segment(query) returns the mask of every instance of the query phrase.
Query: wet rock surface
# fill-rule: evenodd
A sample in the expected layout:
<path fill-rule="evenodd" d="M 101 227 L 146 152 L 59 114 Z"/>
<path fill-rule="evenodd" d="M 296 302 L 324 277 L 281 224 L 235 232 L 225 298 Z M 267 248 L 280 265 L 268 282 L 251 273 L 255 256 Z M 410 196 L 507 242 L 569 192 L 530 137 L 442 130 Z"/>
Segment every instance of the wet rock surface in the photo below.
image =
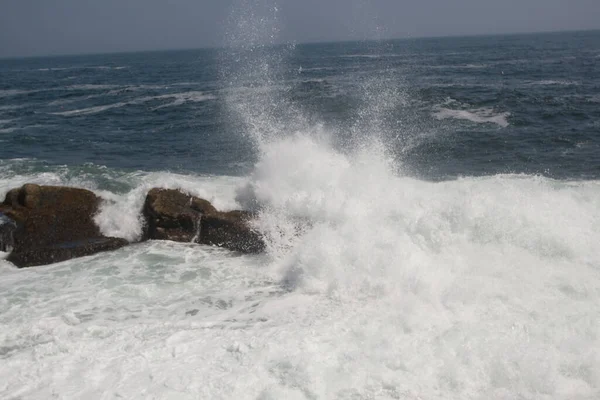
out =
<path fill-rule="evenodd" d="M 208 201 L 177 190 L 154 188 L 148 193 L 144 206 L 143 213 L 146 220 L 145 239 L 152 239 L 171 240 L 181 242 L 191 242 L 214 245 L 245 253 L 257 253 L 263 251 L 265 246 L 260 234 L 251 227 L 251 214 L 244 211 L 219 212 Z"/>
<path fill-rule="evenodd" d="M 128 242 L 122 239 L 107 238 L 102 235 L 94 221 L 94 216 L 98 211 L 100 198 L 90 191 L 78 188 L 54 186 L 43 186 L 32 184 L 28 184 L 8 192 L 4 201 L 0 206 L 0 212 L 7 218 L 13 221 L 16 226 L 12 232 L 13 250 L 7 259 L 20 267 L 47 264 L 124 246 Z"/>
<path fill-rule="evenodd" d="M 43 265 L 95 254 L 101 252 L 115 250 L 127 245 L 128 241 L 124 239 L 111 237 L 97 237 L 84 239 L 71 242 L 65 242 L 49 246 L 32 248 L 23 248 L 15 250 L 8 256 L 7 260 L 22 268 L 27 267 Z"/>
<path fill-rule="evenodd" d="M 250 227 L 250 223 L 252 216 L 249 212 L 241 211 L 231 211 L 229 212 L 220 212 L 206 215 L 201 218 L 201 225 L 199 243 L 213 245 L 244 253 L 258 253 L 265 250 L 265 245 L 261 235 Z"/>
<path fill-rule="evenodd" d="M 78 188 L 27 184 L 19 188 L 9 191 L 0 206 L 0 251 L 11 251 L 7 259 L 19 267 L 43 265 L 120 248 L 128 244 L 127 240 L 103 236 L 94 220 L 102 199 L 90 191 Z M 253 215 L 245 211 L 220 212 L 208 201 L 177 190 L 154 188 L 147 194 L 143 209 L 145 227 L 142 240 L 153 239 L 198 243 L 217 246 L 244 253 L 256 253 L 264 251 L 265 245 L 260 233 L 253 229 L 251 223 Z"/>

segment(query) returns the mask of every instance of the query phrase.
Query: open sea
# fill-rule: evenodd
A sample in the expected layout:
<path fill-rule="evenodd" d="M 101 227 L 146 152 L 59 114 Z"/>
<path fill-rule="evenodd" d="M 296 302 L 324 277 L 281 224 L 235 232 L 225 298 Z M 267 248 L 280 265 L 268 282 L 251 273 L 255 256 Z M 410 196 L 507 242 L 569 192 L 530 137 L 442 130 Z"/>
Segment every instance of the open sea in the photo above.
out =
<path fill-rule="evenodd" d="M 219 49 L 13 59 L 0 59 L 0 201 L 9 189 L 28 183 L 85 187 L 105 199 L 96 220 L 104 234 L 136 241 L 142 233 L 141 207 L 151 187 L 179 188 L 209 200 L 220 210 L 253 209 L 259 213 L 254 226 L 265 235 L 268 251 L 260 255 L 242 255 L 215 247 L 159 241 L 135 244 L 119 250 L 42 267 L 18 270 L 0 256 L 0 399 L 338 399 L 600 399 L 600 31 L 264 46 L 252 39 Z"/>

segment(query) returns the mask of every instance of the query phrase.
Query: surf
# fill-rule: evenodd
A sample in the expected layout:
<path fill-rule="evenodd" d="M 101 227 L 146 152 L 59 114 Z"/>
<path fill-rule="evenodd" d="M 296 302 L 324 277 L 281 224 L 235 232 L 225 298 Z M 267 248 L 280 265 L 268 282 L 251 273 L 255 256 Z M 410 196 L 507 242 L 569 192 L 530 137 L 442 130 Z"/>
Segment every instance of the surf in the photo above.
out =
<path fill-rule="evenodd" d="M 14 160 L 0 164 L 0 195 L 25 181 L 87 187 L 104 199 L 96 221 L 104 234 L 135 240 L 142 231 L 140 212 L 146 191 L 152 187 L 177 188 L 209 200 L 221 210 L 244 208 L 257 213 L 253 226 L 264 235 L 268 250 L 262 255 L 242 255 L 213 247 L 155 241 L 138 244 L 113 252 L 29 270 L 16 270 L 0 259 L 0 323 L 7 328 L 0 331 L 0 392 L 8 397 L 47 397 L 49 392 L 72 398 L 152 396 L 158 398 L 325 399 L 366 399 L 597 398 L 600 386 L 598 341 L 600 233 L 600 183 L 596 180 L 558 180 L 538 175 L 515 173 L 425 181 L 414 176 L 402 155 L 407 134 L 388 118 L 411 99 L 396 71 L 388 68 L 389 57 L 374 58 L 381 68 L 352 86 L 361 104 L 347 123 L 332 127 L 289 95 L 291 62 L 296 47 L 277 42 L 279 18 L 271 1 L 258 8 L 241 1 L 229 35 L 230 41 L 220 59 L 223 111 L 239 143 L 249 142 L 256 159 L 249 173 L 239 177 L 111 168 L 93 164 L 82 167 L 43 164 L 36 160 Z M 509 116 L 470 108 L 452 116 L 475 123 L 505 121 Z"/>

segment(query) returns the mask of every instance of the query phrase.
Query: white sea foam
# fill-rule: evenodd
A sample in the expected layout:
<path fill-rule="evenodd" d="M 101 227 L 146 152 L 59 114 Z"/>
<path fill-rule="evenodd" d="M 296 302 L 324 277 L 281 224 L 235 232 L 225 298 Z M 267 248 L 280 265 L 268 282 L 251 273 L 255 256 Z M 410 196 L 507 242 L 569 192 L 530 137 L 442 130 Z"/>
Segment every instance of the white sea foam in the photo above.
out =
<path fill-rule="evenodd" d="M 131 173 L 112 173 L 104 167 L 96 166 L 94 172 L 87 174 L 75 171 L 67 166 L 57 167 L 50 171 L 44 172 L 32 172 L 28 174 L 15 174 L 10 167 L 11 164 L 23 163 L 22 167 L 17 169 L 26 169 L 26 165 L 30 164 L 32 160 L 11 160 L 0 165 L 0 200 L 10 189 L 18 187 L 26 183 L 34 183 L 44 185 L 59 185 L 85 188 L 93 191 L 103 199 L 96 221 L 104 235 L 122 237 L 132 241 L 139 239 L 142 229 L 141 212 L 145 196 L 150 189 L 155 187 L 179 189 L 191 194 L 209 200 L 218 210 L 227 211 L 241 208 L 235 198 L 236 189 L 245 182 L 245 178 L 223 176 L 222 177 L 185 175 L 163 172 L 147 172 L 139 171 Z M 128 191 L 117 193 L 99 188 L 98 182 L 103 179 L 109 179 L 114 182 L 129 187 Z"/>
<path fill-rule="evenodd" d="M 295 398 L 382 398 L 472 399 L 491 398 L 594 399 L 600 394 L 600 326 L 599 260 L 600 182 L 564 182 L 522 175 L 506 175 L 433 183 L 395 175 L 378 148 L 365 148 L 343 155 L 312 135 L 299 134 L 263 144 L 263 155 L 247 185 L 240 179 L 162 175 L 139 179 L 149 186 L 174 184 L 205 195 L 224 189 L 215 201 L 237 207 L 233 187 L 239 186 L 238 200 L 262 209 L 257 225 L 269 238 L 268 256 L 239 256 L 211 247 L 161 242 L 152 242 L 52 266 L 18 271 L 1 261 L 0 336 L 0 397 L 44 398 L 53 393 L 62 398 L 136 397 L 142 392 L 157 398 L 229 398 L 244 399 Z M 113 199 L 139 208 L 142 189 Z M 134 223 L 125 213 L 114 220 L 123 226 Z M 124 212 L 115 206 L 105 217 Z"/>
<path fill-rule="evenodd" d="M 4 105 L 0 106 L 0 111 L 9 111 L 17 109 L 22 108 L 25 106 L 23 105 L 19 105 L 14 104 L 10 105 Z"/>
<path fill-rule="evenodd" d="M 128 66 L 115 66 L 117 67 L 109 66 L 74 66 L 70 67 L 54 67 L 40 68 L 36 70 L 42 72 L 63 71 L 70 70 L 87 69 L 110 70 L 120 70 L 128 68 Z"/>
<path fill-rule="evenodd" d="M 130 104 L 130 102 L 121 102 L 105 105 L 90 107 L 82 109 L 78 109 L 60 112 L 55 112 L 50 114 L 56 115 L 67 116 L 73 116 L 93 114 L 105 111 L 110 109 L 117 108 Z"/>
<path fill-rule="evenodd" d="M 200 91 L 192 91 L 190 92 L 176 93 L 172 94 L 168 94 L 152 97 L 147 97 L 147 101 L 153 100 L 172 99 L 174 100 L 172 102 L 155 107 L 154 109 L 161 109 L 167 107 L 179 106 L 188 102 L 203 102 L 209 100 L 213 100 L 217 98 L 214 95 L 206 94 Z"/>
<path fill-rule="evenodd" d="M 78 96 L 74 98 L 58 99 L 47 104 L 50 106 L 63 106 L 67 104 L 70 104 L 79 102 L 83 100 L 89 100 L 91 99 L 103 97 L 107 95 L 108 94 L 102 93 L 101 94 L 97 94 L 84 96 Z"/>
<path fill-rule="evenodd" d="M 28 90 L 12 89 L 9 89 L 5 90 L 0 90 L 0 98 L 9 97 L 25 94 L 28 94 L 36 92 L 35 90 Z"/>
<path fill-rule="evenodd" d="M 440 108 L 432 114 L 435 118 L 440 120 L 447 119 L 467 120 L 476 123 L 494 123 L 504 128 L 505 127 L 509 126 L 508 118 L 511 114 L 508 112 L 503 112 L 499 113 L 489 108 L 482 108 L 467 110 L 460 110 L 445 108 Z"/>
<path fill-rule="evenodd" d="M 33 125 L 19 126 L 15 126 L 13 127 L 0 129 L 0 133 L 11 133 L 13 132 L 25 130 L 39 128 L 45 128 L 53 126 L 51 125 L 35 124 Z"/>
<path fill-rule="evenodd" d="M 341 58 L 362 58 L 373 59 L 390 58 L 403 57 L 405 56 L 401 54 L 397 54 L 389 53 L 387 54 L 351 54 L 339 56 Z"/>
<path fill-rule="evenodd" d="M 446 64 L 444 65 L 427 65 L 423 66 L 426 68 L 433 69 L 484 69 L 489 67 L 489 65 L 487 64 L 472 64 L 452 65 Z"/>
<path fill-rule="evenodd" d="M 151 173 L 136 177 L 133 188 L 128 192 L 123 194 L 117 194 L 106 191 L 99 191 L 98 194 L 105 199 L 100 211 L 95 220 L 104 235 L 122 237 L 131 241 L 140 239 L 143 225 L 141 211 L 146 194 L 152 187 L 179 189 L 191 194 L 208 200 L 218 209 L 225 211 L 240 208 L 235 199 L 235 190 L 242 180 L 241 178 L 229 177 L 189 176 L 167 173 Z"/>
<path fill-rule="evenodd" d="M 258 97 L 241 99 L 231 87 L 226 92 L 229 109 L 244 121 L 261 157 L 249 178 L 205 177 L 142 173 L 121 175 L 131 189 L 123 194 L 99 190 L 93 176 L 58 173 L 14 173 L 0 165 L 0 192 L 24 181 L 57 182 L 92 188 L 106 200 L 96 220 L 104 233 L 135 238 L 142 227 L 138 217 L 145 190 L 152 186 L 180 187 L 210 199 L 220 208 L 244 206 L 259 211 L 255 227 L 264 233 L 268 244 L 266 256 L 242 256 L 212 247 L 155 241 L 51 266 L 18 271 L 0 260 L 0 398 L 43 398 L 310 399 L 592 399 L 600 398 L 600 246 L 600 181 L 564 182 L 527 175 L 503 175 L 430 183 L 401 175 L 380 142 L 381 116 L 398 103 L 395 92 L 376 82 L 365 87 L 367 107 L 359 113 L 355 136 L 367 139 L 341 152 L 331 146 L 323 129 L 304 125 L 302 115 L 271 91 L 277 74 L 266 64 L 244 62 L 250 77 L 264 79 Z M 468 110 L 466 119 L 471 119 L 494 118 L 492 111 Z M 240 26 L 252 25 L 252 17 L 269 28 L 272 24 L 246 12 Z M 251 31 L 252 44 L 261 36 Z"/>
<path fill-rule="evenodd" d="M 79 109 L 50 113 L 54 115 L 69 116 L 87 115 L 99 113 L 104 111 L 129 105 L 137 105 L 146 103 L 155 100 L 175 99 L 170 103 L 165 104 L 152 108 L 154 110 L 166 107 L 177 106 L 190 102 L 201 102 L 214 99 L 217 97 L 197 91 L 192 91 L 190 92 L 175 93 L 156 96 L 149 96 L 136 98 L 128 101 Z"/>
<path fill-rule="evenodd" d="M 117 85 L 114 85 L 96 84 L 79 84 L 75 85 L 71 85 L 64 88 L 71 90 L 105 90 L 114 89 L 122 86 Z"/>
<path fill-rule="evenodd" d="M 579 83 L 574 81 L 564 80 L 541 80 L 539 81 L 534 81 L 527 84 L 531 85 L 550 86 L 574 86 L 579 85 Z"/>

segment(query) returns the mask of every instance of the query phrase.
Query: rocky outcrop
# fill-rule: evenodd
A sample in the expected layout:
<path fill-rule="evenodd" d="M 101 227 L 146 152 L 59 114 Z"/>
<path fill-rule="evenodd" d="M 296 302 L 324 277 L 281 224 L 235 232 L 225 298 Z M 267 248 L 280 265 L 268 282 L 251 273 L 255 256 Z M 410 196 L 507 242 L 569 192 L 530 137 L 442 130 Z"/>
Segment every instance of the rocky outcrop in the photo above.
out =
<path fill-rule="evenodd" d="M 149 239 L 170 240 L 180 242 L 195 242 L 194 238 L 197 236 L 200 229 L 200 220 L 202 215 L 216 213 L 217 211 L 208 201 L 194 197 L 178 190 L 155 188 L 150 190 L 146 197 L 143 210 L 143 214 L 146 220 L 146 226 L 144 238 Z"/>
<path fill-rule="evenodd" d="M 198 243 L 213 245 L 244 253 L 259 253 L 265 251 L 265 244 L 261 235 L 250 227 L 250 222 L 253 216 L 249 212 L 243 211 L 232 211 L 228 212 L 219 212 L 202 216 L 201 223 L 200 235 Z"/>
<path fill-rule="evenodd" d="M 251 213 L 241 211 L 219 212 L 206 200 L 195 197 L 177 190 L 154 188 L 147 195 L 143 211 L 146 222 L 145 239 L 158 239 L 214 245 L 245 253 L 257 253 L 263 251 L 265 247 L 261 235 L 250 227 Z"/>
<path fill-rule="evenodd" d="M 19 267 L 43 265 L 120 248 L 128 243 L 125 239 L 104 237 L 93 220 L 101 201 L 92 191 L 76 188 L 27 184 L 19 188 L 11 190 L 0 205 L 0 251 L 11 251 L 7 259 Z M 244 211 L 220 212 L 208 201 L 177 190 L 155 188 L 148 193 L 144 205 L 143 212 L 146 222 L 143 239 L 158 239 L 214 245 L 245 253 L 256 253 L 264 251 L 265 245 L 261 235 L 251 227 L 252 214 Z"/>
<path fill-rule="evenodd" d="M 96 253 L 100 251 L 111 250 L 124 246 L 128 242 L 123 239 L 103 237 L 93 220 L 101 200 L 93 193 L 87 190 L 76 188 L 27 184 L 20 188 L 11 190 L 0 207 L 0 213 L 2 213 L 16 224 L 13 234 L 13 250 L 7 259 L 20 267 L 47 264 Z"/>

